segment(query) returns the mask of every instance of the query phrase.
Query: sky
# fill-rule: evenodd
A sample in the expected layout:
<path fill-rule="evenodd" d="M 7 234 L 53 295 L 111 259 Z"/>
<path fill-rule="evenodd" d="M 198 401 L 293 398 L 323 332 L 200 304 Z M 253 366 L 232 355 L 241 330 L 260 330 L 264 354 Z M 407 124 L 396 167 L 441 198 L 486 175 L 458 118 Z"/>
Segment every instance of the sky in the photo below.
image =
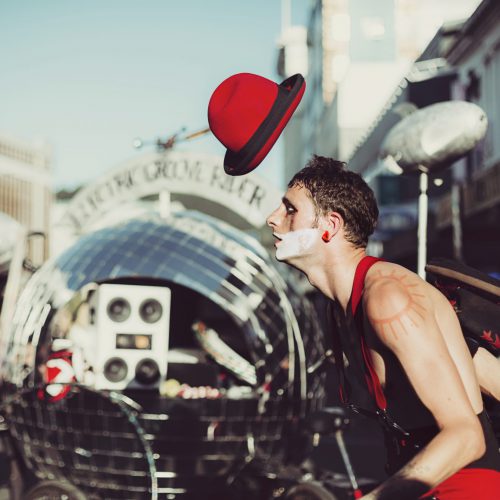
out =
<path fill-rule="evenodd" d="M 53 157 L 53 188 L 70 189 L 91 181 L 118 165 L 138 155 L 155 150 L 154 142 L 159 138 L 165 139 L 185 127 L 187 134 L 207 127 L 207 107 L 211 94 L 224 79 L 239 72 L 255 73 L 277 82 L 282 79 L 276 74 L 277 46 L 281 29 L 281 0 L 67 0 L 0 0 L 0 133 L 28 141 L 42 140 L 51 146 Z M 426 36 L 431 37 L 444 18 L 469 14 L 480 0 L 421 0 L 422 17 L 414 20 L 429 28 Z M 283 187 L 282 170 L 282 145 L 279 139 L 257 172 L 278 188 Z M 190 142 L 177 145 L 177 149 L 224 155 L 226 149 L 210 134 Z M 306 25 L 311 0 L 290 0 L 293 24 Z M 141 150 L 134 149 L 133 142 L 138 136 L 146 142 Z"/>
<path fill-rule="evenodd" d="M 148 141 L 166 138 L 185 126 L 187 134 L 207 127 L 207 104 L 214 89 L 226 78 L 238 72 L 255 73 L 278 82 L 282 79 L 276 74 L 277 47 L 281 26 L 281 0 L 85 0 L 0 0 L 0 132 L 20 139 L 45 141 L 51 146 L 53 157 L 53 184 L 55 189 L 72 188 L 89 181 L 136 155 L 156 150 Z M 276 185 L 280 183 L 281 152 L 279 143 L 263 162 L 260 172 Z M 224 155 L 225 149 L 211 134 L 181 145 L 177 148 Z M 292 24 L 306 24 L 308 0 L 292 0 Z M 133 149 L 133 140 L 139 136 L 146 142 L 141 150 Z"/>

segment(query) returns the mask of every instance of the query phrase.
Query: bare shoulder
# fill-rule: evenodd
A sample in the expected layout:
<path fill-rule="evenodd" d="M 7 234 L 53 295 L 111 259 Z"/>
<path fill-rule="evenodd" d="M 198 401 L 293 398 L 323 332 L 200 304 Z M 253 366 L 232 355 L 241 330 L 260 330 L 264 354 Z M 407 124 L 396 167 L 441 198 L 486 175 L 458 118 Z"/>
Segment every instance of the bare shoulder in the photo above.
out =
<path fill-rule="evenodd" d="M 399 265 L 386 262 L 377 262 L 368 272 L 365 281 L 365 289 L 363 297 L 363 303 L 368 319 L 375 330 L 384 341 L 389 341 L 393 336 L 397 337 L 397 332 L 422 327 L 435 316 L 435 301 L 434 288 L 414 273 Z"/>
<path fill-rule="evenodd" d="M 386 300 L 400 300 L 404 299 L 405 302 L 412 297 L 420 297 L 421 302 L 432 293 L 433 287 L 422 279 L 415 273 L 397 264 L 386 262 L 378 262 L 369 269 L 365 281 L 365 289 L 364 296 L 368 303 L 375 302 L 377 306 L 381 306 Z"/>

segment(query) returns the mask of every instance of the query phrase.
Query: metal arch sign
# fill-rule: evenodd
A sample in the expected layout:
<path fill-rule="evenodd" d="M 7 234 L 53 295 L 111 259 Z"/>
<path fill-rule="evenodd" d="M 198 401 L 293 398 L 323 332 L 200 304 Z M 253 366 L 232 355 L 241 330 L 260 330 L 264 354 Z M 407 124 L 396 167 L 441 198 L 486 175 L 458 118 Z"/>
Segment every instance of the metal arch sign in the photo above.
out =
<path fill-rule="evenodd" d="M 262 227 L 268 214 L 275 209 L 280 199 L 281 194 L 261 177 L 254 173 L 236 177 L 225 174 L 221 156 L 188 152 L 168 151 L 143 155 L 120 165 L 84 188 L 71 200 L 61 222 L 73 228 L 75 232 L 80 233 L 105 213 L 118 207 L 121 203 L 166 191 L 173 193 L 185 194 L 215 202 L 240 216 L 252 226 L 258 228 Z"/>

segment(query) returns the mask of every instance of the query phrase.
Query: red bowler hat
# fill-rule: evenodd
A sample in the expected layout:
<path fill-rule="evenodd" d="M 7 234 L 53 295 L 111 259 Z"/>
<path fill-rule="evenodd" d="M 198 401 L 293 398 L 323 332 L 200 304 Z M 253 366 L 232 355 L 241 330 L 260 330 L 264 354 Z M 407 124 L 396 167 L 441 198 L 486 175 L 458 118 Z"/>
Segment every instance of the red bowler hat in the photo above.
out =
<path fill-rule="evenodd" d="M 209 126 L 213 133 L 227 149 L 224 160 L 224 169 L 227 174 L 235 176 L 246 174 L 254 169 L 261 163 L 276 141 L 297 107 L 305 91 L 305 82 L 302 75 L 296 74 L 279 84 L 258 75 L 247 73 L 239 73 L 224 80 L 214 91 L 209 101 L 208 112 Z"/>

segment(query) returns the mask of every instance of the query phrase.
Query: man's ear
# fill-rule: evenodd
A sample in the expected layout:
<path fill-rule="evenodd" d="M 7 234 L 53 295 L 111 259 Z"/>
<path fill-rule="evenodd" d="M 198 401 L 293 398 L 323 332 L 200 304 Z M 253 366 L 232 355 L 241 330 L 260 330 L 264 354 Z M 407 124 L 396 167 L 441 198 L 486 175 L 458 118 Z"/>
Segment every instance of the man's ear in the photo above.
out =
<path fill-rule="evenodd" d="M 344 220 L 342 216 L 337 212 L 329 212 L 327 216 L 327 220 L 329 228 L 329 231 L 332 237 L 336 235 L 344 226 Z"/>

